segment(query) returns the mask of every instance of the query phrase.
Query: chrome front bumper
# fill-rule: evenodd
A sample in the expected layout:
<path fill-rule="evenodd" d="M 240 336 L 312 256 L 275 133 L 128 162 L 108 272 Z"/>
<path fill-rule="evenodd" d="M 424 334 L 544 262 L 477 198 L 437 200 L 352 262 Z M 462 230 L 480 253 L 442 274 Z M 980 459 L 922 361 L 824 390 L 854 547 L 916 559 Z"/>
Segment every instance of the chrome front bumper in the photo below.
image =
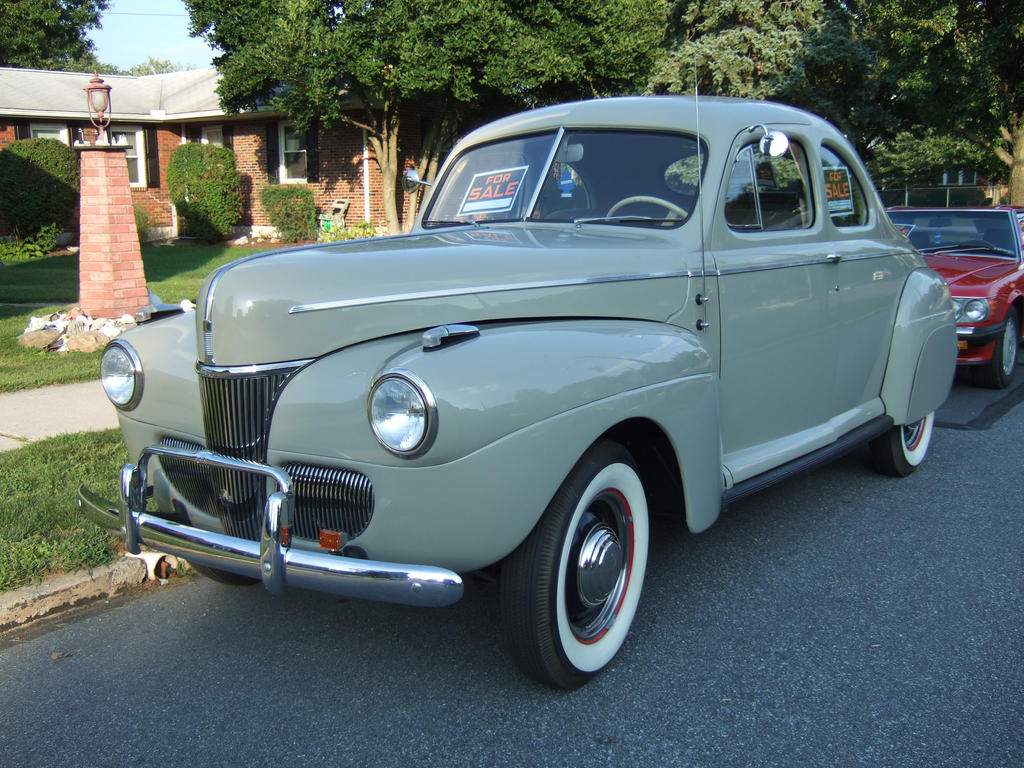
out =
<path fill-rule="evenodd" d="M 142 544 L 183 558 L 193 563 L 259 579 L 270 593 L 279 594 L 288 586 L 365 599 L 430 607 L 452 604 L 461 598 L 464 584 L 457 573 L 437 567 L 388 563 L 294 548 L 282 544 L 282 531 L 287 529 L 293 507 L 292 483 L 287 473 L 275 467 L 231 458 L 208 450 L 193 451 L 163 446 L 151 446 L 143 450 L 137 466 L 129 464 L 121 469 L 121 504 L 111 504 L 82 485 L 77 501 L 85 516 L 102 527 L 121 533 L 127 551 L 137 555 Z M 260 541 L 252 541 L 176 523 L 145 512 L 145 500 L 148 495 L 148 462 L 152 456 L 167 456 L 209 466 L 260 474 L 278 487 L 268 496 L 264 510 Z"/>

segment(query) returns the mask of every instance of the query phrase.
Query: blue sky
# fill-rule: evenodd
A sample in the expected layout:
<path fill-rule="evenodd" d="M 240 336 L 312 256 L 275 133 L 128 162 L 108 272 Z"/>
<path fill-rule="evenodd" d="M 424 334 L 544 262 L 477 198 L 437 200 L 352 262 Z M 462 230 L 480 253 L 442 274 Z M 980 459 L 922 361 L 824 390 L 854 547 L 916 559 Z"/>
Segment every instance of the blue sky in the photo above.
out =
<path fill-rule="evenodd" d="M 188 14 L 182 0 L 112 0 L 107 11 L 101 14 L 102 29 L 91 31 L 88 36 L 94 43 L 98 60 L 124 69 L 146 62 L 150 57 L 196 68 L 211 68 L 214 52 L 202 40 L 188 37 Z"/>

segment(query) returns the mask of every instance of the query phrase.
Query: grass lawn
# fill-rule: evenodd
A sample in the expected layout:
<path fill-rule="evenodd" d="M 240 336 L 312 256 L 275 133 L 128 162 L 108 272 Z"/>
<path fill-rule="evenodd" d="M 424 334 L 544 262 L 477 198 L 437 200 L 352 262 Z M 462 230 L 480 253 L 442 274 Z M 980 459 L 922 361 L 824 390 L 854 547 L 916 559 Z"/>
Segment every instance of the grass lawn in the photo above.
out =
<path fill-rule="evenodd" d="M 195 301 L 202 279 L 218 266 L 250 254 L 269 250 L 265 247 L 237 247 L 222 245 L 196 246 L 149 246 L 142 248 L 143 264 L 149 290 L 157 294 L 166 302 L 176 303 L 184 299 Z M 0 303 L 28 303 L 73 304 L 78 300 L 78 256 L 63 254 L 10 266 L 0 272 Z"/>
<path fill-rule="evenodd" d="M 50 314 L 64 308 L 59 306 L 32 308 L 0 305 L 0 393 L 51 385 L 85 381 L 98 378 L 100 352 L 86 353 L 75 352 L 61 354 L 18 346 L 17 338 L 24 330 L 32 315 L 41 316 Z"/>
<path fill-rule="evenodd" d="M 42 316 L 70 306 L 78 299 L 78 263 L 76 255 L 57 255 L 0 270 L 0 393 L 55 384 L 79 382 L 98 378 L 99 353 L 68 353 L 62 355 L 19 347 L 15 338 L 24 331 L 31 316 Z M 219 246 L 163 246 L 143 248 L 143 261 L 149 289 L 168 303 L 177 303 L 184 299 L 195 301 L 203 278 L 217 266 L 267 248 Z M 46 307 L 1 306 L 3 302 L 48 303 Z"/>
<path fill-rule="evenodd" d="M 112 561 L 119 549 L 114 536 L 85 519 L 76 504 L 78 486 L 83 483 L 107 498 L 115 501 L 120 467 L 128 461 L 127 451 L 117 430 L 60 436 L 30 444 L 22 448 L 0 454 L 0 575 L 0 591 L 13 589 L 39 580 L 45 575 L 104 565 Z"/>

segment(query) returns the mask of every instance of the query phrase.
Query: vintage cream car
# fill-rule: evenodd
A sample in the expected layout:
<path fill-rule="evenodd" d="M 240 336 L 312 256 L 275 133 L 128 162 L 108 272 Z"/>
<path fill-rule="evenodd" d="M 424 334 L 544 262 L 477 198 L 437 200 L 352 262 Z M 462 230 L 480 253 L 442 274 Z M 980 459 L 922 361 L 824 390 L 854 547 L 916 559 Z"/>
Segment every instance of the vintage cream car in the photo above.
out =
<path fill-rule="evenodd" d="M 889 221 L 854 150 L 832 126 L 809 113 L 767 102 L 642 96 L 567 104 L 509 117 L 474 131 L 453 149 L 410 235 L 257 254 L 224 266 L 205 280 L 195 312 L 152 320 L 111 343 L 102 357 L 102 377 L 135 463 L 123 468 L 119 505 L 82 489 L 79 500 L 88 517 L 123 534 L 129 552 L 143 544 L 187 558 L 202 572 L 230 583 L 261 582 L 275 594 L 292 587 L 423 606 L 450 605 L 463 594 L 462 574 L 499 565 L 501 613 L 511 655 L 527 674 L 553 686 L 576 688 L 608 664 L 623 644 L 638 607 L 645 573 L 652 510 L 683 517 L 694 533 L 710 527 L 725 504 L 867 442 L 881 471 L 905 476 L 929 450 L 934 411 L 948 395 L 957 354 L 949 289 Z"/>

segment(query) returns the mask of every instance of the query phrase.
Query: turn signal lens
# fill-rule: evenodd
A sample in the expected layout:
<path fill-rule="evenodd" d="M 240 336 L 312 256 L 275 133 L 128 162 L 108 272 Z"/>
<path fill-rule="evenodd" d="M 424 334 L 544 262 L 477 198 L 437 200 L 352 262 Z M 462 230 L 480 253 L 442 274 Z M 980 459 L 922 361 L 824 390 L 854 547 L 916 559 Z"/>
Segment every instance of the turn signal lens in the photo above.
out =
<path fill-rule="evenodd" d="M 319 533 L 319 543 L 322 548 L 335 552 L 342 550 L 342 536 L 340 532 L 326 529 L 322 529 Z"/>

